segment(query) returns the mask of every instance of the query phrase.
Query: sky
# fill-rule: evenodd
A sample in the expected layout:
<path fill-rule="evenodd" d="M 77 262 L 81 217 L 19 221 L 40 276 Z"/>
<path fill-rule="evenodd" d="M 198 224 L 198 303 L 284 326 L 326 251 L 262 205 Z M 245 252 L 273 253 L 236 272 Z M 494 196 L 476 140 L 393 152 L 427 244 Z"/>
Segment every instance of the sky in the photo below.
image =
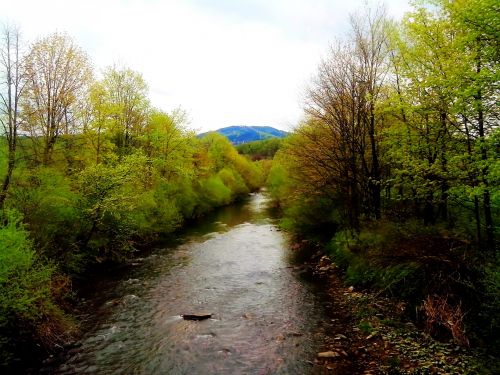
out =
<path fill-rule="evenodd" d="M 30 42 L 54 32 L 66 32 L 87 52 L 98 76 L 109 65 L 125 66 L 141 73 L 149 86 L 151 102 L 155 107 L 169 112 L 179 107 L 187 111 L 191 128 L 197 131 L 213 130 L 230 125 L 268 125 L 284 130 L 291 130 L 302 118 L 302 99 L 306 87 L 331 43 L 347 34 L 349 15 L 381 2 L 373 0 L 42 0 L 0 0 L 0 23 L 19 26 L 25 41 Z M 400 18 L 410 7 L 407 0 L 384 0 L 389 16 Z"/>

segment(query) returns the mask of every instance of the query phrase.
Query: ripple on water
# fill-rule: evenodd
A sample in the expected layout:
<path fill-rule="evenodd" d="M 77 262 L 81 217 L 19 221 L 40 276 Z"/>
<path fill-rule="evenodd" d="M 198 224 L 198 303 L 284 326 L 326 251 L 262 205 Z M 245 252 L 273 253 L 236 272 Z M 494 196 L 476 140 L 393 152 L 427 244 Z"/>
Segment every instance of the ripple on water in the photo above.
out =
<path fill-rule="evenodd" d="M 213 225 L 202 224 L 209 229 L 217 228 L 215 232 L 204 233 L 201 229 L 186 236 L 185 242 L 173 248 L 148 257 L 112 291 L 111 303 L 101 306 L 101 315 L 95 317 L 95 326 L 82 337 L 80 350 L 54 372 L 59 374 L 88 373 L 111 374 L 227 374 L 245 373 L 302 374 L 310 370 L 305 360 L 315 358 L 314 336 L 321 328 L 322 307 L 307 287 L 293 275 L 286 261 L 287 242 L 282 232 L 274 230 L 273 222 L 265 213 L 266 197 L 257 193 L 236 210 L 232 207 L 219 214 Z M 200 313 L 212 313 L 212 319 L 201 321 L 189 321 L 182 319 L 181 314 Z"/>

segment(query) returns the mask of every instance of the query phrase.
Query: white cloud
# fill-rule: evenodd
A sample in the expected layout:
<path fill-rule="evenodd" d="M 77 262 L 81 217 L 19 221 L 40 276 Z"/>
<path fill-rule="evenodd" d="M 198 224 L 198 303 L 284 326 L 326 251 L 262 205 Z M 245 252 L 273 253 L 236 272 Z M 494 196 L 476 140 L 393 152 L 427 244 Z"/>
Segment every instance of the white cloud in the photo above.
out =
<path fill-rule="evenodd" d="M 328 42 L 347 30 L 348 14 L 364 6 L 365 0 L 273 0 L 243 0 L 239 1 L 177 0 L 45 0 L 0 0 L 0 21 L 18 24 L 29 41 L 55 31 L 66 31 L 87 51 L 98 70 L 114 63 L 125 65 L 142 73 L 149 84 L 153 105 L 168 111 L 180 105 L 189 112 L 193 129 L 206 130 L 236 124 L 270 125 L 284 129 L 296 123 L 301 115 L 300 100 L 302 88 L 314 72 L 320 57 L 327 48 Z M 406 1 L 391 0 L 387 2 L 389 13 L 398 17 L 409 8 Z"/>

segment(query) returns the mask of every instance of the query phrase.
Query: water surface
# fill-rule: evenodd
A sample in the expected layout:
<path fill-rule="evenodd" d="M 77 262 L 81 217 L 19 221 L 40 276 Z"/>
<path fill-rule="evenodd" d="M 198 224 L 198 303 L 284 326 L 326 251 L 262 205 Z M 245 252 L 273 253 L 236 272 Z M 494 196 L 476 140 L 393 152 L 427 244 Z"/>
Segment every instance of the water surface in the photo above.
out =
<path fill-rule="evenodd" d="M 61 374 L 306 374 L 312 371 L 311 362 L 317 353 L 318 345 L 328 328 L 320 299 L 310 286 L 299 278 L 288 260 L 290 247 L 284 234 L 277 229 L 266 208 L 267 198 L 263 193 L 252 194 L 245 202 L 222 209 L 183 232 L 177 244 L 152 252 L 146 259 L 138 259 L 131 272 L 94 295 L 93 303 L 97 305 L 78 347 L 54 373 Z M 213 317 L 203 321 L 186 321 L 181 314 L 208 313 Z"/>

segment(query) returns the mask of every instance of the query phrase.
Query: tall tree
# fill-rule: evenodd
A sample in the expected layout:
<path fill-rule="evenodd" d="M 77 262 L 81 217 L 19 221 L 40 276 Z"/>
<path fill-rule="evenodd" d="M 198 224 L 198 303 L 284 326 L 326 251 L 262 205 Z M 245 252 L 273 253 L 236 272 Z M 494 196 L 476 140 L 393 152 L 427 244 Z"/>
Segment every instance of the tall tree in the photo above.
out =
<path fill-rule="evenodd" d="M 95 152 L 95 163 L 98 164 L 102 161 L 104 151 L 110 148 L 109 142 L 107 138 L 107 132 L 109 134 L 112 110 L 112 105 L 110 102 L 108 93 L 102 82 L 95 82 L 91 87 L 89 91 L 88 110 L 87 108 L 88 118 L 84 131 L 86 138 L 91 144 Z"/>
<path fill-rule="evenodd" d="M 55 33 L 34 43 L 25 61 L 27 75 L 28 79 L 27 94 L 23 104 L 23 108 L 29 121 L 29 126 L 35 146 L 40 139 L 43 145 L 34 149 L 36 153 L 41 152 L 41 160 L 43 164 L 48 164 L 51 160 L 54 147 L 60 134 L 73 132 L 76 124 L 72 121 L 76 104 L 79 100 L 84 100 L 84 93 L 92 78 L 92 70 L 87 55 L 73 41 L 68 35 Z"/>
<path fill-rule="evenodd" d="M 22 62 L 23 58 L 21 50 L 19 29 L 5 27 L 3 30 L 0 51 L 0 65 L 2 76 L 0 94 L 0 123 L 3 129 L 3 135 L 7 143 L 7 170 L 3 180 L 2 187 L 0 193 L 0 209 L 3 208 L 14 170 L 16 161 L 16 155 L 18 132 L 20 126 L 19 115 L 19 108 L 21 97 L 23 94 L 25 86 L 25 75 L 23 69 Z"/>
<path fill-rule="evenodd" d="M 442 0 L 435 0 L 451 23 L 458 37 L 458 49 L 462 57 L 461 64 L 465 69 L 458 78 L 460 118 L 463 122 L 463 127 L 471 126 L 466 136 L 475 138 L 477 145 L 476 149 L 480 163 L 477 173 L 482 193 L 483 209 L 487 243 L 489 248 L 494 248 L 494 223 L 492 211 L 491 188 L 489 181 L 489 157 L 486 143 L 488 135 L 498 128 L 500 117 L 500 111 L 498 105 L 500 94 L 498 83 L 500 76 L 500 25 L 499 21 L 500 7 L 497 1 L 491 0 L 478 0 L 474 1 L 456 0 L 451 2 Z"/>
<path fill-rule="evenodd" d="M 149 107 L 149 102 L 147 98 L 148 88 L 141 74 L 130 69 L 124 68 L 119 69 L 115 67 L 111 67 L 106 69 L 102 83 L 106 91 L 111 109 L 111 125 L 117 147 L 121 155 L 126 154 L 137 139 L 147 122 Z"/>
<path fill-rule="evenodd" d="M 493 246 L 494 228 L 490 194 L 489 169 L 491 162 L 487 146 L 487 139 L 497 126 L 499 117 L 498 105 L 498 54 L 495 47 L 500 39 L 500 31 L 494 32 L 494 15 L 498 9 L 491 0 L 482 0 L 470 2 L 459 0 L 454 1 L 432 0 L 433 8 L 419 7 L 406 17 L 401 26 L 398 37 L 392 43 L 395 50 L 393 54 L 396 100 L 397 115 L 407 129 L 399 134 L 399 143 L 394 145 L 395 150 L 404 145 L 406 151 L 392 160 L 399 160 L 399 166 L 393 165 L 395 173 L 401 177 L 411 189 L 418 213 L 419 201 L 423 202 L 422 214 L 426 223 L 431 224 L 439 218 L 453 222 L 449 215 L 450 193 L 454 201 L 473 208 L 476 225 L 476 237 L 480 242 L 483 220 L 489 246 Z M 481 216 L 480 205 L 484 211 Z"/>
<path fill-rule="evenodd" d="M 184 128 L 185 114 L 180 110 L 176 110 L 172 114 L 168 114 L 159 110 L 152 110 L 147 124 L 141 137 L 144 149 L 150 161 L 158 171 L 161 177 L 169 182 L 180 175 L 189 175 L 192 163 L 193 149 L 191 139 L 191 134 Z"/>
<path fill-rule="evenodd" d="M 384 7 L 379 7 L 374 10 L 368 9 L 364 15 L 351 17 L 351 24 L 353 36 L 355 57 L 358 70 L 358 77 L 360 88 L 360 100 L 365 102 L 360 103 L 363 107 L 362 122 L 368 137 L 369 147 L 366 161 L 363 165 L 368 176 L 368 184 L 371 194 L 373 211 L 376 219 L 381 219 L 381 169 L 379 157 L 379 145 L 377 129 L 382 126 L 381 121 L 376 112 L 377 104 L 380 100 L 388 71 L 388 42 L 385 28 L 387 19 Z"/>
<path fill-rule="evenodd" d="M 290 151 L 297 157 L 297 165 L 303 165 L 305 170 L 309 170 L 311 181 L 324 189 L 325 184 L 332 184 L 344 195 L 347 206 L 345 210 L 350 226 L 357 228 L 359 224 L 359 216 L 363 213 L 379 219 L 381 215 L 381 170 L 379 152 L 378 130 L 383 124 L 376 111 L 387 71 L 387 53 L 386 38 L 384 29 L 385 15 L 382 9 L 367 14 L 364 19 L 352 18 L 352 36 L 347 42 L 331 49 L 329 57 L 320 64 L 317 75 L 307 94 L 305 110 L 311 120 L 298 130 L 301 145 Z"/>

